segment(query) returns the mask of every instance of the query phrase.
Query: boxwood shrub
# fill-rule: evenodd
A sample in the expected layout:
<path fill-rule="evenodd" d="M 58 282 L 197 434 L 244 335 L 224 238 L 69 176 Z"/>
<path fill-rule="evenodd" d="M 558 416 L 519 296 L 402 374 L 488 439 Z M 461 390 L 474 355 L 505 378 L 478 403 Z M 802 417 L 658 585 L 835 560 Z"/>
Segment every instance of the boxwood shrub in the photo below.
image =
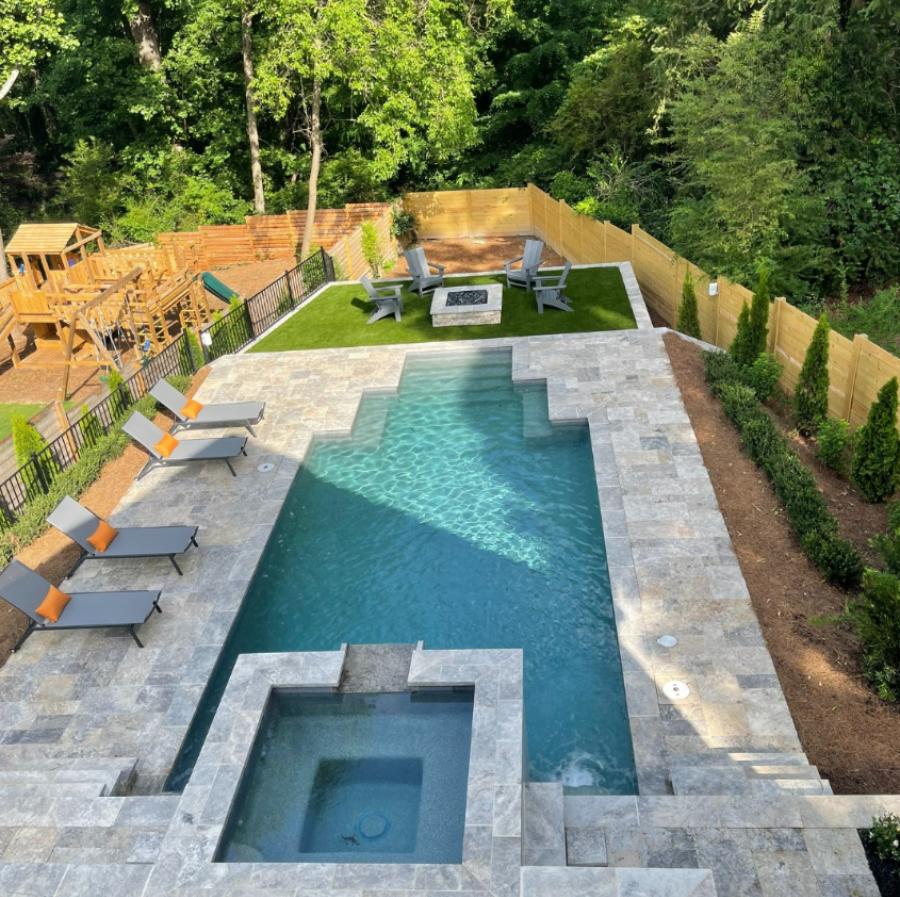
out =
<path fill-rule="evenodd" d="M 807 555 L 829 581 L 848 587 L 857 587 L 861 581 L 863 566 L 857 550 L 839 535 L 838 526 L 819 490 L 814 476 L 792 449 L 760 402 L 754 390 L 743 381 L 743 370 L 730 357 L 720 353 L 707 353 L 705 357 L 706 376 L 712 391 L 722 402 L 727 415 L 737 427 L 748 455 L 766 474 L 786 510 L 790 524 Z"/>

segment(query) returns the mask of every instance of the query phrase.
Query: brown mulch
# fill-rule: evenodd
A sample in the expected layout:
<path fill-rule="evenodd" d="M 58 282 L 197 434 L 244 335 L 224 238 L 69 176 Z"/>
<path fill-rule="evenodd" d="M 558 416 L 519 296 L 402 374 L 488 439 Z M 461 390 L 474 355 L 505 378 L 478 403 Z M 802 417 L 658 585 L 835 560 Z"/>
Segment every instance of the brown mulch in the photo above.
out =
<path fill-rule="evenodd" d="M 33 351 L 25 356 L 18 368 L 9 363 L 0 370 L 0 403 L 23 403 L 48 404 L 56 399 L 63 380 L 65 366 L 62 353 L 51 348 L 44 348 Z M 69 382 L 69 400 L 79 404 L 85 402 L 90 395 L 102 387 L 99 368 L 92 364 L 76 364 L 71 367 Z"/>
<path fill-rule="evenodd" d="M 415 244 L 424 248 L 429 262 L 444 265 L 448 274 L 502 269 L 505 261 L 521 256 L 527 236 L 506 237 L 463 238 L 455 239 L 427 239 Z M 542 262 L 545 265 L 563 265 L 563 258 L 545 246 Z M 390 275 L 407 276 L 408 272 L 402 253 Z"/>
<path fill-rule="evenodd" d="M 106 517 L 112 513 L 142 468 L 146 459 L 146 454 L 131 444 L 122 455 L 106 464 L 100 476 L 83 494 L 79 500 L 101 517 Z M 50 526 L 43 535 L 17 553 L 16 558 L 58 586 L 71 571 L 78 561 L 80 550 L 71 540 Z M 0 601 L 0 667 L 5 663 L 17 638 L 25 631 L 27 619 L 23 614 L 5 602 Z M 188 395 L 192 396 L 206 377 L 209 369 L 204 369 L 195 376 Z M 154 421 L 166 430 L 172 420 L 160 413 Z"/>
<path fill-rule="evenodd" d="M 840 615 L 850 594 L 825 583 L 803 553 L 765 476 L 742 451 L 739 435 L 705 385 L 700 349 L 669 333 L 664 339 L 675 374 L 751 595 L 752 601 L 803 746 L 810 760 L 831 783 L 836 793 L 900 793 L 900 707 L 885 704 L 869 689 L 860 672 L 858 643 L 846 624 L 828 619 Z M 878 528 L 875 515 L 847 486 L 816 463 L 813 468 L 828 502 L 839 517 L 844 535 L 857 541 Z"/>
<path fill-rule="evenodd" d="M 244 298 L 250 297 L 274 281 L 288 270 L 296 266 L 296 262 L 292 255 L 254 262 L 235 264 L 213 269 L 211 273 Z M 224 307 L 224 304 L 207 293 L 207 297 L 214 308 Z"/>

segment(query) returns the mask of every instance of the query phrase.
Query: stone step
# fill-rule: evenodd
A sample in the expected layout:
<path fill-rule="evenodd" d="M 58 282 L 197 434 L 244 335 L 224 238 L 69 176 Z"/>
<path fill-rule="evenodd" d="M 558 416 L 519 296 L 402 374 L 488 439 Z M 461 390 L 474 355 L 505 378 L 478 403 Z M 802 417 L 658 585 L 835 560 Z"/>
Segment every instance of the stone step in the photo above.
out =
<path fill-rule="evenodd" d="M 52 782 L 45 781 L 14 784 L 0 784 L 0 803 L 11 804 L 36 801 L 42 798 L 52 799 L 79 798 L 89 799 L 104 796 L 106 785 L 97 781 L 79 782 Z"/>
<path fill-rule="evenodd" d="M 709 767 L 674 769 L 669 772 L 674 795 L 717 795 L 734 794 L 762 796 L 767 795 L 794 794 L 831 794 L 831 789 L 827 782 L 819 778 L 791 777 L 769 777 L 749 775 L 745 767 L 737 766 L 728 767 Z"/>
<path fill-rule="evenodd" d="M 601 897 L 634 897 L 638 895 L 665 895 L 669 897 L 718 897 L 711 871 L 707 869 L 628 868 L 557 868 L 524 866 L 521 870 L 521 897 Z"/>
<path fill-rule="evenodd" d="M 808 779 L 820 780 L 821 777 L 816 766 L 809 765 L 805 766 L 781 765 L 747 765 L 741 767 L 747 776 L 753 778 L 775 778 Z"/>
<path fill-rule="evenodd" d="M 56 756 L 35 756 L 27 750 L 9 750 L 13 747 L 24 749 L 27 745 L 4 746 L 0 752 L 0 789 L 6 785 L 51 783 L 57 785 L 68 783 L 97 784 L 101 789 L 99 794 L 124 794 L 135 779 L 137 758 L 68 757 L 61 754 Z"/>
<path fill-rule="evenodd" d="M 524 864 L 531 866 L 566 866 L 566 844 L 563 787 L 560 783 L 529 783 L 524 786 L 523 801 L 524 826 L 522 851 Z"/>
<path fill-rule="evenodd" d="M 776 766 L 809 766 L 808 759 L 804 753 L 780 752 L 756 752 L 707 751 L 700 753 L 670 754 L 668 760 L 670 767 L 719 766 L 733 765 L 738 766 L 759 765 Z"/>

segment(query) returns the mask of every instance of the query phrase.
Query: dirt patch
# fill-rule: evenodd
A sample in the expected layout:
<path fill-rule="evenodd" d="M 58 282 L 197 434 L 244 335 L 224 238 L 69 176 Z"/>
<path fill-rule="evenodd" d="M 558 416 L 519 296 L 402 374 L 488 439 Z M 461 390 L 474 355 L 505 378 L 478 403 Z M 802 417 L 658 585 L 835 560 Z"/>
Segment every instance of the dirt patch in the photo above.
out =
<path fill-rule="evenodd" d="M 48 347 L 31 351 L 17 368 L 10 363 L 4 365 L 0 374 L 0 403 L 23 403 L 48 404 L 56 399 L 63 380 L 65 366 L 62 352 Z M 102 388 L 99 368 L 92 364 L 76 364 L 71 367 L 69 382 L 69 400 L 79 404 L 85 402 L 89 396 Z"/>
<path fill-rule="evenodd" d="M 669 333 L 664 339 L 683 398 L 693 426 L 783 690 L 806 753 L 838 793 L 897 793 L 900 789 L 900 708 L 882 703 L 868 688 L 859 669 L 859 645 L 846 624 L 827 621 L 842 612 L 850 594 L 826 584 L 799 547 L 767 479 L 742 451 L 739 435 L 705 385 L 700 349 Z M 813 467 L 827 500 L 840 519 L 844 533 L 855 540 L 867 538 L 864 533 L 852 534 L 853 527 L 875 527 L 875 519 L 846 485 L 817 464 Z"/>
<path fill-rule="evenodd" d="M 270 284 L 287 271 L 292 269 L 297 265 L 295 260 L 291 255 L 249 263 L 236 264 L 213 269 L 211 273 L 236 292 L 243 298 L 248 298 Z M 212 308 L 224 308 L 226 305 L 207 293 Z"/>
<path fill-rule="evenodd" d="M 144 452 L 130 445 L 122 455 L 106 464 L 100 476 L 86 491 L 79 500 L 101 517 L 107 517 L 112 513 L 144 465 L 146 458 Z M 76 565 L 81 550 L 64 535 L 51 527 L 46 532 L 16 555 L 18 559 L 58 586 Z M 4 601 L 0 601 L 0 667 L 5 663 L 16 641 L 27 627 L 27 617 Z M 192 396 L 206 377 L 208 370 L 204 369 L 195 376 L 187 396 Z M 172 420 L 165 415 L 159 413 L 154 421 L 166 430 Z"/>

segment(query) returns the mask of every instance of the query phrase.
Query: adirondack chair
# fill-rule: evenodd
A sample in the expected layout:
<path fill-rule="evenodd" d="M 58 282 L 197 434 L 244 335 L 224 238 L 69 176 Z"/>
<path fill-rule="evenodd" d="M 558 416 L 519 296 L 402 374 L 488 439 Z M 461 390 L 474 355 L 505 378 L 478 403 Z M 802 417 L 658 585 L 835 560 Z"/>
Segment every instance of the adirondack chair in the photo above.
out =
<path fill-rule="evenodd" d="M 360 278 L 360 282 L 366 290 L 369 302 L 375 305 L 375 310 L 366 323 L 371 324 L 385 317 L 393 315 L 396 321 L 400 322 L 403 309 L 403 305 L 400 286 L 376 287 L 368 276 L 364 275 Z"/>
<path fill-rule="evenodd" d="M 404 255 L 412 280 L 410 287 L 411 291 L 416 292 L 421 296 L 443 286 L 445 266 L 428 263 L 423 247 L 405 251 Z"/>
<path fill-rule="evenodd" d="M 508 287 L 517 287 L 530 290 L 533 282 L 538 273 L 544 246 L 543 240 L 526 240 L 523 255 L 505 263 L 504 268 Z"/>
<path fill-rule="evenodd" d="M 533 281 L 533 287 L 539 315 L 543 313 L 545 307 L 553 307 L 569 312 L 573 311 L 569 299 L 564 292 L 572 265 L 567 260 L 560 276 L 535 277 Z"/>

